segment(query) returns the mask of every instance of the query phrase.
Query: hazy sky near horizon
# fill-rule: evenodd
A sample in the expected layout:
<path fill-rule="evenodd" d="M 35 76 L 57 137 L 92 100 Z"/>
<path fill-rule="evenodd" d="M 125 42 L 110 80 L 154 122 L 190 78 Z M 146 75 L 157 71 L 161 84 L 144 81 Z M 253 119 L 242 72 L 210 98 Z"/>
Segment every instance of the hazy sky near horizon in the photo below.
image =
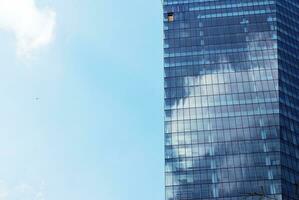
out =
<path fill-rule="evenodd" d="M 144 0 L 117 1 L 96 0 L 0 0 L 0 76 L 1 80 L 0 89 L 1 98 L 0 103 L 0 200 L 141 200 L 160 200 L 164 199 L 163 178 L 163 86 L 161 2 Z"/>

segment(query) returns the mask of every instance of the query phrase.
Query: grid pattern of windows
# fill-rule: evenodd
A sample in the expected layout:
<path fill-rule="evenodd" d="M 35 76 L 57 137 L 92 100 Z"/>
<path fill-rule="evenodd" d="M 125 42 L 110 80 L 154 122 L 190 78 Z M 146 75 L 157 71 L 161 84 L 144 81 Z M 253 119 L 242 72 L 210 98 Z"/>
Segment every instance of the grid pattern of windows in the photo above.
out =
<path fill-rule="evenodd" d="M 295 200 L 299 199 L 299 147 L 299 134 L 298 136 L 299 128 L 299 71 L 299 0 L 277 0 L 277 17 L 278 47 L 279 85 L 280 114 L 281 136 L 281 155 L 282 189 L 283 197 L 286 199 Z"/>
<path fill-rule="evenodd" d="M 164 21 L 165 121 L 165 170 L 166 200 L 181 200 L 216 199 L 229 200 L 246 198 L 251 199 L 260 199 L 257 193 L 278 199 L 298 199 L 296 183 L 299 178 L 299 139 L 298 135 L 299 125 L 299 61 L 298 41 L 299 4 L 296 0 L 164 0 Z"/>

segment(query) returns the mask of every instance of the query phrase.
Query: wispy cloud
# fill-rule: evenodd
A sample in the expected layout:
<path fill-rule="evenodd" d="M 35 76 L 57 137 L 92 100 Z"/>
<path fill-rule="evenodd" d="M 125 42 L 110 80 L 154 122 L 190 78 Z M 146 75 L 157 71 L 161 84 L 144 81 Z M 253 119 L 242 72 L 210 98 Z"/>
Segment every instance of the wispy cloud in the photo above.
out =
<path fill-rule="evenodd" d="M 56 22 L 56 12 L 48 8 L 38 8 L 36 4 L 35 0 L 0 0 L 0 29 L 3 30 L 12 32 L 15 36 L 16 40 L 17 54 L 20 56 L 30 56 L 33 51 L 39 48 L 48 44 L 52 41 L 54 34 L 54 30 Z"/>
<path fill-rule="evenodd" d="M 29 184 L 23 183 L 19 184 L 15 186 L 10 185 L 6 182 L 2 180 L 0 180 L 0 200 L 21 200 L 19 199 L 26 200 L 45 200 L 45 195 L 44 182 L 41 182 L 39 185 L 35 186 Z"/>
<path fill-rule="evenodd" d="M 0 200 L 6 200 L 8 196 L 9 190 L 6 184 L 3 180 L 0 180 Z"/>

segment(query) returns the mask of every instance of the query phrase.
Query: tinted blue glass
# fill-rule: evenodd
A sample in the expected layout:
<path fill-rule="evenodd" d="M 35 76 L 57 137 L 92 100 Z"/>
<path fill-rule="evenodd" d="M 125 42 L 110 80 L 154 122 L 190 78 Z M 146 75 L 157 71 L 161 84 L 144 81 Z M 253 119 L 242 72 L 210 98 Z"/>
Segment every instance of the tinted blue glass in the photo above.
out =
<path fill-rule="evenodd" d="M 165 166 L 166 200 L 196 199 L 241 199 L 247 197 L 254 199 L 259 199 L 263 196 L 279 199 L 298 199 L 296 183 L 299 179 L 299 151 L 298 147 L 299 113 L 299 96 L 298 85 L 299 81 L 298 42 L 299 3 L 295 0 L 285 1 L 253 0 L 164 0 L 164 30 L 165 96 Z"/>
<path fill-rule="evenodd" d="M 299 155 L 299 150 L 298 146 L 299 138 L 298 131 L 299 133 L 299 90 L 298 86 L 299 80 L 299 22 L 299 2 L 296 0 L 277 0 L 277 17 L 278 47 L 279 85 L 280 112 L 281 146 L 282 191 L 284 199 L 293 199 L 291 200 L 299 199 L 299 161 L 298 163 Z"/>

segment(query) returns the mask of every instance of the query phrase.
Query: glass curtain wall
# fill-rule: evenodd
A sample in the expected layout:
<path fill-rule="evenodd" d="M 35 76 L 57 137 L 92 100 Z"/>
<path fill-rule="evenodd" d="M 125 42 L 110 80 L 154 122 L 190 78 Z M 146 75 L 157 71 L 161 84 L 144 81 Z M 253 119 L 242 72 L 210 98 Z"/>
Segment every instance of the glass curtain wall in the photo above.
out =
<path fill-rule="evenodd" d="M 281 144 L 280 119 L 284 119 L 285 123 L 293 123 L 288 111 L 294 107 L 295 97 L 287 93 L 280 97 L 279 92 L 284 87 L 295 87 L 296 77 L 294 76 L 294 84 L 284 80 L 284 86 L 278 87 L 279 80 L 278 76 L 280 66 L 298 67 L 298 60 L 290 61 L 287 52 L 285 58 L 278 61 L 279 45 L 283 48 L 290 43 L 284 42 L 278 42 L 278 35 L 277 26 L 280 22 L 277 16 L 282 19 L 288 16 L 276 14 L 278 9 L 288 15 L 297 11 L 299 5 L 294 0 L 287 3 L 298 5 L 290 8 L 292 12 L 282 6 L 278 6 L 276 1 L 266 0 L 163 0 L 164 16 L 165 124 L 165 170 L 166 200 L 220 199 L 225 200 L 241 199 L 247 197 L 251 199 L 260 199 L 260 194 L 271 198 L 282 199 L 282 190 L 289 191 L 289 186 L 294 180 L 281 180 L 282 173 L 298 173 L 298 171 L 281 170 L 281 165 L 284 160 L 293 160 L 297 162 L 294 151 L 281 153 L 281 149 L 288 145 L 298 145 L 286 135 L 285 142 Z M 294 122 L 294 129 L 285 128 L 284 133 L 293 132 L 295 137 L 296 127 Z M 279 108 L 284 106 L 286 115 L 280 115 Z M 285 72 L 285 76 L 291 76 L 289 72 Z M 291 27 L 285 26 L 288 32 Z M 298 59 L 297 53 L 294 58 Z M 285 102 L 280 104 L 280 100 Z"/>

